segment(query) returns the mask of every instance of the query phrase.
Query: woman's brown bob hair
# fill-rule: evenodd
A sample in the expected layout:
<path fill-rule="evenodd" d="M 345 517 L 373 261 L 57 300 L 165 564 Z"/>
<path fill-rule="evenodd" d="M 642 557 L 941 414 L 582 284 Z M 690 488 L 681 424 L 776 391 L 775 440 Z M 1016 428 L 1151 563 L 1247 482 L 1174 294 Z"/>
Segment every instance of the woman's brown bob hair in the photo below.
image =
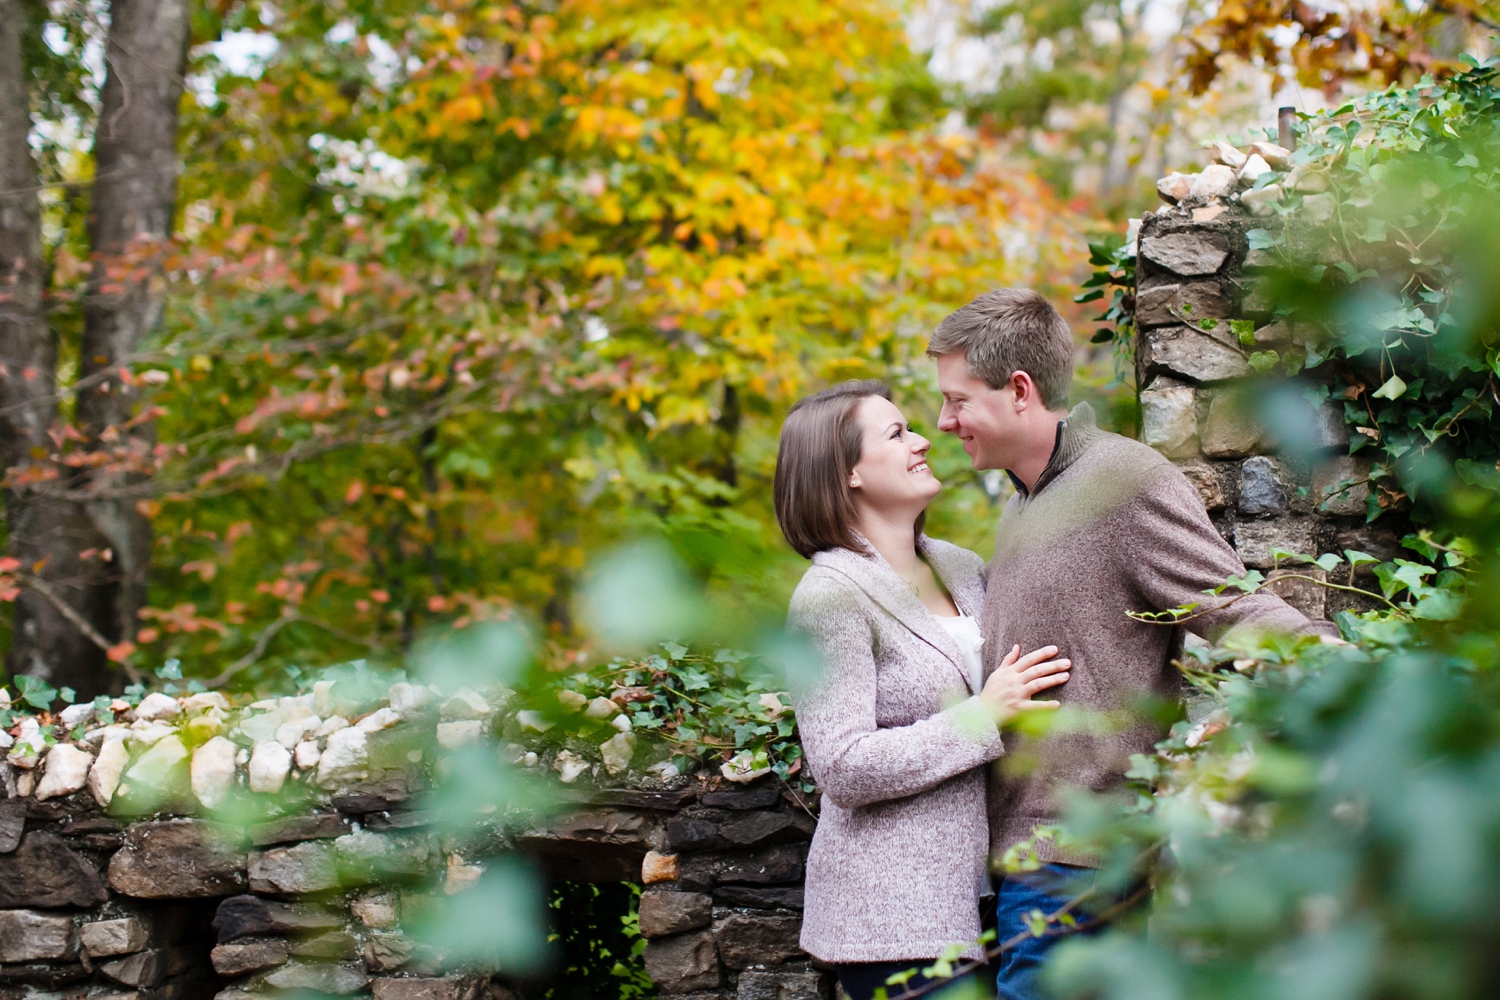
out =
<path fill-rule="evenodd" d="M 773 487 L 775 513 L 781 529 L 790 546 L 806 559 L 819 551 L 843 547 L 860 553 L 868 548 L 857 540 L 855 525 L 857 514 L 848 478 L 861 457 L 862 428 L 856 416 L 860 404 L 870 396 L 891 400 L 891 389 L 878 379 L 846 382 L 801 399 L 791 408 L 781 430 Z M 921 532 L 926 512 L 917 518 L 915 530 Z"/>

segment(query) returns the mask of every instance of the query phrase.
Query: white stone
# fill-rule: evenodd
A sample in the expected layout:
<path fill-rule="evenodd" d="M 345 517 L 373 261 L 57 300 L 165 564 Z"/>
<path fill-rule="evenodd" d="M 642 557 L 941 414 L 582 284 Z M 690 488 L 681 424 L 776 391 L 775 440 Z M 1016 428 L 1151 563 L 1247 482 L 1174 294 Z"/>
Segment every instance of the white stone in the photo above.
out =
<path fill-rule="evenodd" d="M 131 735 L 131 728 L 122 724 L 114 724 L 89 731 L 84 736 L 84 741 L 93 744 L 102 744 L 110 741 L 123 740 Z"/>
<path fill-rule="evenodd" d="M 16 740 L 6 731 L 0 729 L 0 750 L 6 750 L 12 747 Z"/>
<path fill-rule="evenodd" d="M 318 783 L 326 788 L 364 780 L 368 775 L 368 750 L 366 734 L 355 727 L 346 727 L 331 734 L 319 762 L 317 776 Z"/>
<path fill-rule="evenodd" d="M 334 705 L 331 692 L 336 681 L 316 681 L 313 686 L 313 709 L 318 715 L 326 717 L 333 713 Z"/>
<path fill-rule="evenodd" d="M 321 752 L 317 743 L 311 740 L 298 743 L 294 751 L 294 762 L 299 769 L 308 770 L 317 766 L 321 757 Z"/>
<path fill-rule="evenodd" d="M 1335 214 L 1337 203 L 1333 195 L 1329 193 L 1318 193 L 1305 196 L 1303 200 L 1302 211 L 1305 217 L 1314 222 L 1326 222 Z"/>
<path fill-rule="evenodd" d="M 1329 184 L 1328 175 L 1321 165 L 1303 164 L 1292 170 L 1284 182 L 1288 190 L 1304 193 L 1319 193 L 1327 191 Z"/>
<path fill-rule="evenodd" d="M 753 755 L 747 751 L 742 751 L 729 761 L 722 764 L 720 768 L 721 773 L 727 780 L 737 783 L 750 783 L 771 771 L 770 765 L 755 767 Z"/>
<path fill-rule="evenodd" d="M 1240 197 L 1241 203 L 1247 207 L 1254 216 L 1261 217 L 1271 216 L 1274 212 L 1274 206 L 1284 198 L 1284 190 L 1280 185 L 1272 184 L 1259 189 L 1246 190 Z"/>
<path fill-rule="evenodd" d="M 305 739 L 309 733 L 316 731 L 323 722 L 317 715 L 308 715 L 301 718 L 291 720 L 284 722 L 276 729 L 274 737 L 275 741 L 289 750 Z"/>
<path fill-rule="evenodd" d="M 591 718 L 603 720 L 611 719 L 620 712 L 619 706 L 610 699 L 602 697 L 596 697 L 589 702 L 585 710 L 585 715 Z"/>
<path fill-rule="evenodd" d="M 163 739 L 176 734 L 178 728 L 159 721 L 145 722 L 139 721 L 131 725 L 129 732 L 129 739 L 139 747 L 149 747 Z"/>
<path fill-rule="evenodd" d="M 73 745 L 64 743 L 53 747 L 46 757 L 45 771 L 35 794 L 39 801 L 76 792 L 85 786 L 93 757 L 87 752 Z"/>
<path fill-rule="evenodd" d="M 88 775 L 87 786 L 92 795 L 101 807 L 108 807 L 120 782 L 123 771 L 129 760 L 129 753 L 123 740 L 119 739 L 105 739 Z"/>
<path fill-rule="evenodd" d="M 522 756 L 519 762 L 523 767 L 536 767 L 540 759 L 537 753 L 529 751 Z"/>
<path fill-rule="evenodd" d="M 359 721 L 356 727 L 366 734 L 378 732 L 391 727 L 401 721 L 401 716 L 395 711 L 388 707 L 382 707 Z"/>
<path fill-rule="evenodd" d="M 94 715 L 95 709 L 91 702 L 69 705 L 58 714 L 58 719 L 64 729 L 71 730 L 87 721 Z"/>
<path fill-rule="evenodd" d="M 544 733 L 555 725 L 544 717 L 541 713 L 534 710 L 523 710 L 516 713 L 516 718 L 523 730 L 528 730 L 540 733 Z"/>
<path fill-rule="evenodd" d="M 568 750 L 564 750 L 559 753 L 553 768 L 560 773 L 560 781 L 565 784 L 571 784 L 590 767 L 589 763 Z"/>
<path fill-rule="evenodd" d="M 348 726 L 349 724 L 348 720 L 342 716 L 336 715 L 325 720 L 312 734 L 316 738 L 324 738 Z"/>
<path fill-rule="evenodd" d="M 611 720 L 610 725 L 623 733 L 627 733 L 631 731 L 633 727 L 629 716 L 622 713 Z"/>
<path fill-rule="evenodd" d="M 122 918 L 94 921 L 82 924 L 77 930 L 80 942 L 92 958 L 105 957 L 132 953 L 144 949 L 149 942 L 150 933 L 144 919 L 132 916 Z"/>
<path fill-rule="evenodd" d="M 1251 155 L 1238 172 L 1237 176 L 1239 183 L 1243 185 L 1253 184 L 1259 177 L 1272 171 L 1270 166 L 1260 154 Z"/>
<path fill-rule="evenodd" d="M 453 749 L 472 742 L 480 738 L 482 731 L 482 722 L 478 720 L 459 720 L 438 723 L 436 734 L 439 744 L 448 749 Z"/>
<path fill-rule="evenodd" d="M 6 687 L 0 686 L 0 710 L 8 710 L 11 706 L 11 697 Z"/>
<path fill-rule="evenodd" d="M 1286 170 L 1290 164 L 1291 151 L 1277 144 L 1265 141 L 1251 143 L 1248 148 L 1251 153 L 1258 155 L 1265 159 L 1269 165 L 1278 170 Z"/>
<path fill-rule="evenodd" d="M 1222 140 L 1218 140 L 1209 144 L 1217 161 L 1234 169 L 1239 169 L 1246 163 L 1247 157 L 1245 153 L 1229 143 Z"/>
<path fill-rule="evenodd" d="M 215 691 L 193 693 L 182 700 L 182 711 L 189 713 L 196 713 L 214 709 L 227 713 L 230 709 L 230 704 L 223 694 Z"/>
<path fill-rule="evenodd" d="M 1170 457 L 1186 457 L 1197 450 L 1196 391 L 1189 387 L 1169 387 L 1142 391 L 1140 397 L 1143 442 Z"/>
<path fill-rule="evenodd" d="M 280 793 L 291 766 L 291 752 L 279 742 L 268 741 L 257 744 L 253 749 L 249 765 L 249 787 L 252 792 L 271 794 Z"/>
<path fill-rule="evenodd" d="M 558 692 L 557 699 L 566 710 L 576 712 L 584 708 L 588 700 L 585 696 L 578 692 L 570 690 L 563 690 Z"/>
<path fill-rule="evenodd" d="M 30 796 L 36 784 L 36 776 L 29 772 L 24 772 L 16 777 L 16 787 L 18 796 L 24 798 Z"/>
<path fill-rule="evenodd" d="M 235 762 L 237 746 L 222 736 L 215 736 L 194 751 L 190 765 L 190 782 L 193 793 L 206 808 L 213 809 L 222 804 L 234 783 L 236 766 Z"/>
<path fill-rule="evenodd" d="M 441 706 L 441 718 L 446 719 L 478 719 L 490 713 L 492 707 L 481 695 L 469 688 L 460 688 Z"/>
<path fill-rule="evenodd" d="M 138 720 L 153 721 L 173 718 L 181 713 L 181 707 L 176 699 L 159 692 L 154 692 L 145 696 L 140 703 L 134 710 L 134 718 Z"/>
<path fill-rule="evenodd" d="M 669 780 L 678 777 L 680 773 L 677 767 L 671 760 L 666 761 L 661 761 L 651 765 L 646 769 L 648 773 L 654 774 L 659 778 L 663 780 Z"/>
<path fill-rule="evenodd" d="M 176 735 L 166 737 L 156 742 L 136 761 L 127 774 L 128 780 L 162 788 L 169 787 L 175 769 L 189 758 L 188 750 Z"/>
<path fill-rule="evenodd" d="M 1157 181 L 1157 188 L 1159 196 L 1165 201 L 1171 204 L 1175 204 L 1190 196 L 1195 175 L 1187 175 L 1177 172 L 1173 172 Z"/>
<path fill-rule="evenodd" d="M 1206 199 L 1223 196 L 1233 190 L 1235 183 L 1235 172 L 1231 167 L 1221 164 L 1212 164 L 1207 167 L 1194 178 L 1190 195 L 1195 198 Z"/>
<path fill-rule="evenodd" d="M 388 693 L 389 706 L 395 711 L 404 715 L 417 711 L 430 702 L 430 694 L 426 688 L 405 682 L 399 682 L 390 686 Z"/>
<path fill-rule="evenodd" d="M 606 771 L 611 775 L 617 775 L 628 770 L 635 750 L 636 738 L 634 734 L 629 732 L 621 732 L 601 744 L 599 748 Z"/>

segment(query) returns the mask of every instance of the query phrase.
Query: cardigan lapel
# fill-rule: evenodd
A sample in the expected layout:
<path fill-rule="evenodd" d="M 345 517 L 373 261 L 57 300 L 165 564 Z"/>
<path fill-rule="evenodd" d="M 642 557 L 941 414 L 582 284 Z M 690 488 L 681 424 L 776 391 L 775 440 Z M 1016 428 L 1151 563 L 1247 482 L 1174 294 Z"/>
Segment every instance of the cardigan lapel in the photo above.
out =
<path fill-rule="evenodd" d="M 872 546 L 863 555 L 843 548 L 825 550 L 814 555 L 812 562 L 840 573 L 869 596 L 873 601 L 910 631 L 943 654 L 962 681 L 964 688 L 974 694 L 962 655 L 952 637 L 930 612 L 906 583 Z M 934 563 L 933 567 L 953 593 L 948 577 Z M 971 595 L 965 594 L 965 603 L 977 608 L 983 602 L 973 603 Z M 922 537 L 918 547 L 927 555 Z M 973 614 L 962 604 L 958 604 L 961 611 Z"/>

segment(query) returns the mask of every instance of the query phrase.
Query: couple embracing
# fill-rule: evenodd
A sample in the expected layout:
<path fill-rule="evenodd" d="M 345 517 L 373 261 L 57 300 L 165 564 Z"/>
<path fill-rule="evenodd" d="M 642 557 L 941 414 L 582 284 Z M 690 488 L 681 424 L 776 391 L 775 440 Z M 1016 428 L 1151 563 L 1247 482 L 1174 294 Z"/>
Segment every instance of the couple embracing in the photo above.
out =
<path fill-rule="evenodd" d="M 1016 488 L 1000 519 L 993 560 L 922 534 L 925 509 L 942 488 L 924 462 L 930 443 L 911 429 L 881 382 L 852 381 L 799 401 L 783 424 L 774 487 L 777 518 L 791 547 L 813 561 L 791 599 L 790 624 L 810 637 L 823 657 L 824 671 L 793 694 L 805 753 L 824 796 L 821 817 L 807 862 L 803 949 L 834 967 L 848 1000 L 867 1000 L 883 986 L 893 999 L 924 984 L 921 972 L 902 986 L 885 986 L 890 975 L 929 964 L 956 943 L 977 959 L 984 911 L 992 906 L 999 941 L 1024 933 L 1031 911 L 1054 912 L 1090 883 L 1092 859 L 1038 840 L 1041 869 L 991 880 L 991 860 L 1059 818 L 1059 794 L 1070 786 L 1102 791 L 1119 784 L 1132 753 L 1148 753 L 1163 734 L 1154 723 L 1025 739 L 1005 728 L 1019 713 L 1068 705 L 1086 712 L 1128 712 L 1144 698 L 1177 699 L 1184 627 L 1145 623 L 1128 615 L 1202 603 L 1188 629 L 1214 639 L 1232 627 L 1333 635 L 1266 591 L 1214 606 L 1204 593 L 1245 568 L 1208 519 L 1197 491 L 1173 465 L 1143 444 L 1097 429 L 1090 406 L 1066 407 L 1075 354 L 1070 328 L 1047 301 L 1033 290 L 1003 289 L 983 295 L 942 321 L 929 343 L 943 397 L 939 430 L 957 435 L 976 470 L 1004 469 Z M 1058 937 L 1046 934 L 1005 950 L 995 969 L 1003 1000 L 1033 1000 L 1043 957 Z"/>

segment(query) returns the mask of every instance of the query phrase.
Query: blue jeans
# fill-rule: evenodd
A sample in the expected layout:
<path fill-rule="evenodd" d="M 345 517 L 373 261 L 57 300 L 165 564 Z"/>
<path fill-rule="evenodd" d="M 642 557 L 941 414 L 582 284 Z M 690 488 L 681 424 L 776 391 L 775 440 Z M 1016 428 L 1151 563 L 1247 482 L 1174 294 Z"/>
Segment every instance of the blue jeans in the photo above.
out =
<path fill-rule="evenodd" d="M 997 941 L 1004 942 L 1030 929 L 1026 917 L 1037 909 L 1047 916 L 1056 912 L 1073 897 L 1092 886 L 1095 875 L 1093 869 L 1054 863 L 1045 865 L 1037 871 L 1005 876 L 999 886 L 996 899 Z M 1073 934 L 1051 933 L 1043 937 L 1027 936 L 1016 945 L 1004 951 L 996 960 L 996 985 L 999 1000 L 1042 1000 L 1038 978 L 1048 952 L 1063 938 L 1097 933 L 1098 927 Z M 1090 920 L 1086 911 L 1071 911 L 1080 924 Z"/>

